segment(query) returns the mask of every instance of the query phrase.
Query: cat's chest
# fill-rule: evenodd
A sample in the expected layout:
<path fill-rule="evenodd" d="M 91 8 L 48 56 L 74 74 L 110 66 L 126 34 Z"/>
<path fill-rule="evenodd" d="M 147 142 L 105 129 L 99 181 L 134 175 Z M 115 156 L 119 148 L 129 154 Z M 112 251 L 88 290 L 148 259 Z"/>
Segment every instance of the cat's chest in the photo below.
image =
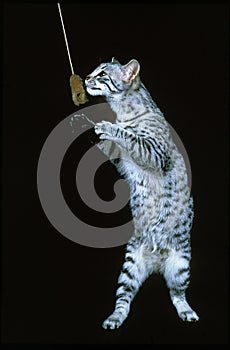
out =
<path fill-rule="evenodd" d="M 126 181 L 130 184 L 134 182 L 143 182 L 143 178 L 144 180 L 147 176 L 147 172 L 142 168 L 137 165 L 127 153 L 123 152 L 122 151 L 119 164 L 117 165 L 117 169 L 120 174 L 125 177 Z"/>
<path fill-rule="evenodd" d="M 131 157 L 124 153 L 121 157 L 119 164 L 117 167 L 118 172 L 123 176 L 128 183 L 131 189 L 131 194 L 138 191 L 140 193 L 150 192 L 161 193 L 163 189 L 164 183 L 164 179 L 154 169 L 148 168 L 144 168 L 139 166 L 133 161 Z"/>

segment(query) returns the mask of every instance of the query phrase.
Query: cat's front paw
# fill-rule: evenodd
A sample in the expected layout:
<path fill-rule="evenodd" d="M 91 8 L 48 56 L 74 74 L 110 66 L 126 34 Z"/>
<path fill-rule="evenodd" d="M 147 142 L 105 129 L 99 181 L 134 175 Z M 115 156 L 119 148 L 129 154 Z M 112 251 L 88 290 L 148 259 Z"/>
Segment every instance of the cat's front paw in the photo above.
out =
<path fill-rule="evenodd" d="M 114 130 L 114 124 L 113 124 L 110 122 L 106 121 L 102 121 L 102 122 L 97 123 L 94 128 L 95 132 L 99 137 L 102 140 L 113 140 L 114 138 L 114 134 L 113 136 Z"/>

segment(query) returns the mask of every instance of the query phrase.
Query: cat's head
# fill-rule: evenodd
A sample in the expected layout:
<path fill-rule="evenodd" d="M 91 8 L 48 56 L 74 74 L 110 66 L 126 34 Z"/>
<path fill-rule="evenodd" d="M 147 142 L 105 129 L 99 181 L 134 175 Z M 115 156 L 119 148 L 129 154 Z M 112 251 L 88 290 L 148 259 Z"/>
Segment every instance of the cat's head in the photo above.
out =
<path fill-rule="evenodd" d="M 90 95 L 97 96 L 113 97 L 114 96 L 120 94 L 129 89 L 137 89 L 140 85 L 140 80 L 139 76 L 140 66 L 137 60 L 133 59 L 125 65 L 120 64 L 115 58 L 112 58 L 112 61 L 108 63 L 103 63 L 98 66 L 93 72 L 86 77 L 85 82 L 86 87 L 87 91 Z"/>

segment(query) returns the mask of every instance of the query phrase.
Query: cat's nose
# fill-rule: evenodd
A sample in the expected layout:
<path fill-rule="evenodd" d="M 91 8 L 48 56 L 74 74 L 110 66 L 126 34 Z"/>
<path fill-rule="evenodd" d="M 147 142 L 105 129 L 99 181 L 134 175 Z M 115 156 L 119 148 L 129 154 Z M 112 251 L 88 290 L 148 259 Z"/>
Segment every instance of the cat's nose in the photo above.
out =
<path fill-rule="evenodd" d="M 90 80 L 91 76 L 89 75 L 88 76 L 87 75 L 85 79 L 86 81 Z"/>

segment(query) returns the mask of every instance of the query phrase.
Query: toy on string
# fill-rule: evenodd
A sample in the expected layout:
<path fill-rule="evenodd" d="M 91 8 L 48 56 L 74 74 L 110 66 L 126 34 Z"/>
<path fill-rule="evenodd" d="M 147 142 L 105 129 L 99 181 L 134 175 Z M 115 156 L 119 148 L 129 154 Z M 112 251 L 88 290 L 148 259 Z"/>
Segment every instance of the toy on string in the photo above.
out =
<path fill-rule="evenodd" d="M 88 101 L 85 90 L 84 89 L 82 80 L 80 76 L 74 73 L 72 62 L 71 60 L 69 48 L 66 34 L 61 10 L 60 5 L 61 4 L 57 3 L 61 21 L 63 30 L 64 37 L 65 41 L 71 69 L 72 74 L 70 77 L 70 84 L 72 96 L 72 99 L 75 105 L 80 106 L 78 105 L 83 104 Z"/>

